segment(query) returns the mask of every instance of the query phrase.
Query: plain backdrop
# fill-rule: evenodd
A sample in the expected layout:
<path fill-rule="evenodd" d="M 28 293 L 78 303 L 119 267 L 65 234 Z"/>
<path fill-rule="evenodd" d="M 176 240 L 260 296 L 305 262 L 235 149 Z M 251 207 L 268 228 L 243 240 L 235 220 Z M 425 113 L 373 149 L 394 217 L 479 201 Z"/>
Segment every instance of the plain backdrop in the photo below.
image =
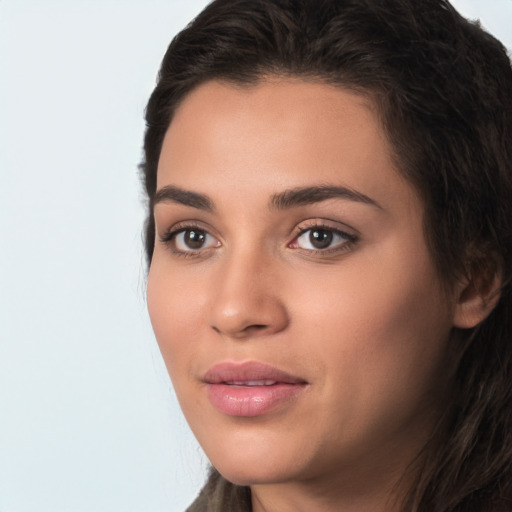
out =
<path fill-rule="evenodd" d="M 0 0 L 0 424 L 0 512 L 180 512 L 194 499 L 204 479 L 206 461 L 181 416 L 149 324 L 144 297 L 145 275 L 141 238 L 144 210 L 137 172 L 144 128 L 143 109 L 153 86 L 159 63 L 172 36 L 207 4 L 201 0 Z M 453 2 L 468 18 L 480 18 L 483 25 L 512 49 L 512 0 L 457 0 Z"/>

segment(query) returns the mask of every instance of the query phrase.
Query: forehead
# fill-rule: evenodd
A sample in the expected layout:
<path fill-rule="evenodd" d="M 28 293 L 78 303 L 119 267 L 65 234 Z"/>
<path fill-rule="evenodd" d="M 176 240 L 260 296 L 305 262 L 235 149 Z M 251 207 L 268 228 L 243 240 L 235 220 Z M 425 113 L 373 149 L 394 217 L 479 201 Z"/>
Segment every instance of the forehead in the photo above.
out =
<path fill-rule="evenodd" d="M 272 79 L 245 87 L 214 81 L 203 84 L 192 91 L 178 107 L 165 137 L 158 169 L 158 188 L 171 184 L 208 193 L 220 192 L 223 188 L 252 191 L 265 189 L 267 194 L 279 193 L 283 188 L 303 187 L 313 184 L 332 184 L 353 187 L 366 195 L 396 200 L 397 188 L 411 188 L 397 171 L 387 137 L 383 130 L 373 102 L 366 96 L 332 85 L 295 79 Z"/>

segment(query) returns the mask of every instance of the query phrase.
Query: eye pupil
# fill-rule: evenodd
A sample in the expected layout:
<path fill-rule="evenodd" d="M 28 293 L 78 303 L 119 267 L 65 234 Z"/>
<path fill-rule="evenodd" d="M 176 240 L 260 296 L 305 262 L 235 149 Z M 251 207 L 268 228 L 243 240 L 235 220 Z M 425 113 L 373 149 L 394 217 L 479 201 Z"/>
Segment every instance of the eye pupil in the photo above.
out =
<path fill-rule="evenodd" d="M 333 235 L 332 231 L 321 229 L 316 229 L 311 231 L 309 236 L 311 245 L 318 249 L 322 249 L 327 248 L 331 244 L 333 239 Z"/>
<path fill-rule="evenodd" d="M 205 232 L 198 230 L 194 229 L 190 229 L 185 231 L 184 236 L 184 241 L 187 246 L 192 249 L 200 249 L 205 242 L 206 236 Z"/>

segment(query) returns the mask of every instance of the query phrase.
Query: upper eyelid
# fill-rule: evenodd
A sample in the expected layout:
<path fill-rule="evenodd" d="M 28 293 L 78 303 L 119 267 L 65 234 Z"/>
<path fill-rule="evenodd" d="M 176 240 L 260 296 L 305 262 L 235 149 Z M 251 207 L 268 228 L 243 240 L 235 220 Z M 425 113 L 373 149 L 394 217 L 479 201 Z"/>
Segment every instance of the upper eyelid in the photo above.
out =
<path fill-rule="evenodd" d="M 202 221 L 194 220 L 186 220 L 166 224 L 169 226 L 162 229 L 161 230 L 157 229 L 157 231 L 163 232 L 163 236 L 165 236 L 189 229 L 196 229 L 204 231 L 218 239 L 218 237 L 214 234 L 215 229 Z"/>
<path fill-rule="evenodd" d="M 330 230 L 344 234 L 350 237 L 359 239 L 361 236 L 360 232 L 356 229 L 344 223 L 334 220 L 317 218 L 319 219 L 311 219 L 298 223 L 292 232 L 292 236 L 296 237 L 310 229 L 319 228 Z"/>
<path fill-rule="evenodd" d="M 318 225 L 315 229 L 319 229 L 329 231 L 329 230 L 346 239 L 346 243 L 338 244 L 339 246 L 356 243 L 360 240 L 358 236 L 339 229 L 326 226 Z M 315 226 L 304 229 L 300 231 L 295 235 L 290 243 L 294 242 L 308 232 L 314 230 Z M 330 250 L 329 248 L 325 249 L 318 249 L 317 252 L 326 252 Z M 337 246 L 330 249 L 334 250 Z M 306 250 L 311 251 L 311 248 Z"/>
<path fill-rule="evenodd" d="M 322 229 L 327 231 L 331 231 L 349 236 L 356 236 L 349 233 L 347 229 L 339 228 L 324 224 L 315 224 L 315 225 L 303 227 L 299 229 L 295 236 L 296 237 L 301 235 L 309 231 L 316 229 Z"/>

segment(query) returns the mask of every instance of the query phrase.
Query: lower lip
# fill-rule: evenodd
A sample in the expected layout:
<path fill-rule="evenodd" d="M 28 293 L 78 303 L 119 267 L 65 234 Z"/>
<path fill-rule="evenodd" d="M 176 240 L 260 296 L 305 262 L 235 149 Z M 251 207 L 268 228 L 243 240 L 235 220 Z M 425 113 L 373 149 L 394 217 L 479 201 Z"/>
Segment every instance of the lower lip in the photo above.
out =
<path fill-rule="evenodd" d="M 295 398 L 306 386 L 302 384 L 294 384 L 280 383 L 270 386 L 240 386 L 228 385 L 223 383 L 215 384 L 211 383 L 207 385 L 209 399 L 216 408 L 227 415 L 233 416 L 252 417 L 266 414 Z"/>

